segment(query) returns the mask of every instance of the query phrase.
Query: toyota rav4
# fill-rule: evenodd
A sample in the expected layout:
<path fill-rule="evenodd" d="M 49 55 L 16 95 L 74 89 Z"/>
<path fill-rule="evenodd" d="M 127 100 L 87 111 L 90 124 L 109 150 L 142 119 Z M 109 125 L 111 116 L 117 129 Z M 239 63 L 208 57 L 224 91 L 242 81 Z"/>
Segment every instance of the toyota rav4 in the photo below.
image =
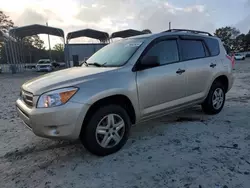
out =
<path fill-rule="evenodd" d="M 223 108 L 226 94 L 231 88 L 233 83 L 232 66 L 232 60 L 227 54 L 220 39 L 206 32 L 187 30 L 170 30 L 156 34 L 147 34 L 126 38 L 109 44 L 98 51 L 79 67 L 75 67 L 46 74 L 22 84 L 20 95 L 16 102 L 17 110 L 24 123 L 38 136 L 50 138 L 71 139 L 80 139 L 87 150 L 97 155 L 104 156 L 115 152 L 121 149 L 128 139 L 131 125 L 169 114 L 196 105 L 201 105 L 204 112 L 208 114 L 218 114 Z"/>

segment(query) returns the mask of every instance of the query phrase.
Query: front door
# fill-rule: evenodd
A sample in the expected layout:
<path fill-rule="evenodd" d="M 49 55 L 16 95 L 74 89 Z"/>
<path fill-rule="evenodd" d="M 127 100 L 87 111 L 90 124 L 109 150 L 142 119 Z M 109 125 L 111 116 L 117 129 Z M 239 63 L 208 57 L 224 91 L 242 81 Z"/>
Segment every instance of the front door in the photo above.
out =
<path fill-rule="evenodd" d="M 161 40 L 156 42 L 148 49 L 146 51 L 141 59 L 142 59 L 148 56 L 157 56 L 160 64 L 160 66 L 146 69 L 137 72 L 137 82 L 139 102 L 141 111 L 141 115 L 145 117 L 150 116 L 156 113 L 159 113 L 163 110 L 173 107 L 182 103 L 182 99 L 186 96 L 186 88 L 185 63 L 181 62 L 180 63 L 177 41 L 178 40 L 172 39 L 170 40 Z"/>

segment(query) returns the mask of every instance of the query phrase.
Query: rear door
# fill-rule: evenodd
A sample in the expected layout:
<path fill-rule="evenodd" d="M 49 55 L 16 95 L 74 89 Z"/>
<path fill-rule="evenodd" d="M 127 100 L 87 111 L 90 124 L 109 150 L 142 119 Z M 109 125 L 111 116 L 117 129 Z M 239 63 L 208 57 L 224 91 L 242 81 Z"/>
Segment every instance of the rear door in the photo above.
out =
<path fill-rule="evenodd" d="M 186 90 L 187 98 L 186 97 L 187 102 L 189 102 L 201 99 L 202 97 L 203 99 L 206 94 L 207 87 L 211 82 L 212 77 L 211 72 L 211 66 L 216 66 L 216 60 L 212 58 L 210 58 L 210 55 L 205 42 L 202 37 L 186 36 L 185 37 L 181 37 L 180 42 L 181 55 L 182 61 L 186 63 L 186 67 L 187 87 L 187 92 Z"/>

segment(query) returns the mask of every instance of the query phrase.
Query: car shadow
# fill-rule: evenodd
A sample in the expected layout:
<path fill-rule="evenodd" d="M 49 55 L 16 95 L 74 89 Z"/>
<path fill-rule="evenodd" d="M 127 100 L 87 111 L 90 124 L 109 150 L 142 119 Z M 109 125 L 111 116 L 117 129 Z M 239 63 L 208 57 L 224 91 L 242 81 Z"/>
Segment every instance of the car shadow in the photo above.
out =
<path fill-rule="evenodd" d="M 110 160 L 113 160 L 114 156 L 118 157 L 130 151 L 129 148 L 136 142 L 143 142 L 143 138 L 150 136 L 152 138 L 162 133 L 162 131 L 166 130 L 169 125 L 176 123 L 180 123 L 194 121 L 205 123 L 207 116 L 202 113 L 200 107 L 195 107 L 181 112 L 162 117 L 145 123 L 134 126 L 131 131 L 131 135 L 127 143 L 122 150 L 115 154 L 105 157 L 101 157 L 95 156 L 86 151 L 79 140 L 71 142 L 72 141 L 67 141 L 44 139 L 34 139 L 30 145 L 7 153 L 1 158 L 9 162 L 13 163 L 13 166 L 19 163 L 19 168 L 22 169 L 20 164 L 24 164 L 28 162 L 33 164 L 33 170 L 46 169 L 53 165 L 61 165 L 68 164 L 73 168 L 77 165 L 81 163 L 85 164 L 87 160 L 88 162 L 92 161 L 100 162 L 106 158 L 110 158 Z"/>

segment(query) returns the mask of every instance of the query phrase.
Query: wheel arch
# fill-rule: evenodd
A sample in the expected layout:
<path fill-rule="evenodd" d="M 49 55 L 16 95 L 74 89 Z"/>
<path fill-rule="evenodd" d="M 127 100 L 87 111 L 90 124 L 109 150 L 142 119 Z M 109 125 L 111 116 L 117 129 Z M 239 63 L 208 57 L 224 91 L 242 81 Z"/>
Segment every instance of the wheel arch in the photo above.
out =
<path fill-rule="evenodd" d="M 212 86 L 215 82 L 219 82 L 223 84 L 225 88 L 224 88 L 226 92 L 228 92 L 229 84 L 229 80 L 227 76 L 225 75 L 220 75 L 216 77 L 213 81 L 211 85 Z"/>
<path fill-rule="evenodd" d="M 90 119 L 90 118 L 96 111 L 97 110 L 103 106 L 111 104 L 115 104 L 121 106 L 125 109 L 129 116 L 132 124 L 135 124 L 136 120 L 136 112 L 133 104 L 130 99 L 130 98 L 123 94 L 116 94 L 114 95 L 106 96 L 106 97 L 99 99 L 92 103 L 87 111 L 82 124 L 81 132 L 83 131 L 85 126 L 88 122 Z"/>

